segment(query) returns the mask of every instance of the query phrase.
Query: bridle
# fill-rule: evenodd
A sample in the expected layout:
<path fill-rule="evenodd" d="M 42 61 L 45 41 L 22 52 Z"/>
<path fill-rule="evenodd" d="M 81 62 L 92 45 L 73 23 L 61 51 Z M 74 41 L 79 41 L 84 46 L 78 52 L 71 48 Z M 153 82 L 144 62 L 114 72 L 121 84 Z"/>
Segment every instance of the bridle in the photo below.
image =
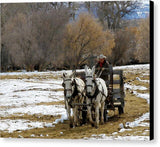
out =
<path fill-rule="evenodd" d="M 73 81 L 70 79 L 65 79 L 64 82 L 67 81 L 71 81 L 72 83 L 71 84 L 71 88 L 69 89 L 64 89 L 64 93 L 65 97 L 68 102 L 68 104 L 72 107 L 70 108 L 74 108 L 74 107 L 73 103 L 72 105 L 73 99 L 74 98 L 79 94 L 77 93 L 80 93 L 84 96 L 83 92 L 80 92 L 77 87 L 79 85 L 77 84 L 75 78 Z M 71 91 L 71 93 L 72 93 L 70 97 L 66 97 L 66 91 Z M 74 84 L 74 91 L 72 91 L 72 87 Z M 64 87 L 64 83 L 62 83 L 63 88 Z"/>
<path fill-rule="evenodd" d="M 86 84 L 87 79 L 86 81 L 85 79 L 85 86 L 88 87 L 93 87 L 93 85 L 89 84 L 90 85 Z M 91 78 L 93 77 L 91 76 L 86 76 L 86 78 L 84 79 Z M 91 81 L 94 82 L 94 80 Z"/>
<path fill-rule="evenodd" d="M 64 93 L 66 98 L 66 92 L 69 91 L 72 93 L 71 97 L 67 97 L 70 98 L 74 97 L 73 96 L 73 94 L 75 90 L 75 87 L 73 92 L 72 90 L 72 87 L 74 84 L 76 88 L 76 83 L 74 78 L 73 82 L 69 77 L 67 80 L 66 78 L 62 84 L 63 88 L 64 86 Z M 71 83 L 71 88 L 69 88 L 65 89 L 65 85 L 63 84 L 67 81 L 70 81 Z"/>
<path fill-rule="evenodd" d="M 92 81 L 94 84 L 96 88 L 94 93 L 91 97 L 91 95 L 87 95 L 89 94 L 86 92 L 86 96 L 90 98 L 95 98 L 98 94 L 99 92 L 97 84 L 95 80 L 96 79 L 92 79 Z M 93 84 L 91 85 L 90 83 L 89 85 L 85 83 L 85 87 L 86 91 L 88 86 L 89 87 L 93 88 Z M 86 76 L 86 78 L 94 78 L 91 76 Z M 86 80 L 85 81 L 86 83 Z"/>

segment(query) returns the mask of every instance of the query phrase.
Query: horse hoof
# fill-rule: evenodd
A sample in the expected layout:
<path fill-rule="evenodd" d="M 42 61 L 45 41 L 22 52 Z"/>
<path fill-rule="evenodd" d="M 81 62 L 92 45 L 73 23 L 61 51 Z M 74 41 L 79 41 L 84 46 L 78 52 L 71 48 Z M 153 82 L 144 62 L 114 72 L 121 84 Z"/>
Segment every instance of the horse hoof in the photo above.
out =
<path fill-rule="evenodd" d="M 81 126 L 86 123 L 84 122 L 80 122 L 80 126 Z"/>
<path fill-rule="evenodd" d="M 73 124 L 70 124 L 70 128 L 73 128 Z"/>
<path fill-rule="evenodd" d="M 96 129 L 98 129 L 98 126 L 95 126 Z"/>
<path fill-rule="evenodd" d="M 75 127 L 78 127 L 78 124 L 75 124 Z"/>
<path fill-rule="evenodd" d="M 94 123 L 91 123 L 91 126 L 94 127 Z"/>
<path fill-rule="evenodd" d="M 101 125 L 105 124 L 104 123 L 104 122 L 105 121 L 101 122 Z"/>

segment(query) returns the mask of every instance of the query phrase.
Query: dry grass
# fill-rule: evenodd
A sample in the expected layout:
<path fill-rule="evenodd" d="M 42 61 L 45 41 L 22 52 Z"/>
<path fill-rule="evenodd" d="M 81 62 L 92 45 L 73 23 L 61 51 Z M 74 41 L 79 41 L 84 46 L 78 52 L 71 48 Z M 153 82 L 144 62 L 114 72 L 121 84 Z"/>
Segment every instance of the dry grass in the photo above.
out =
<path fill-rule="evenodd" d="M 11 137 L 15 138 L 19 137 L 19 135 L 23 136 L 25 138 L 30 138 L 33 133 L 36 136 L 31 138 L 35 138 L 42 138 L 73 139 L 77 139 L 87 137 L 91 137 L 92 134 L 105 134 L 109 136 L 110 136 L 115 132 L 119 132 L 114 136 L 131 136 L 129 135 L 138 136 L 149 136 L 149 131 L 145 131 L 150 129 L 148 128 L 150 127 L 142 127 L 140 126 L 132 128 L 132 130 L 119 133 L 120 128 L 119 129 L 119 124 L 121 123 L 125 124 L 127 122 L 131 122 L 149 111 L 149 105 L 146 100 L 137 97 L 128 91 L 126 91 L 124 114 L 120 115 L 118 115 L 118 110 L 115 111 L 115 116 L 113 111 L 109 112 L 110 117 L 108 121 L 108 122 L 103 125 L 100 125 L 98 129 L 95 128 L 88 124 L 74 128 L 70 128 L 69 126 L 69 122 L 68 121 L 64 121 L 64 123 L 59 123 L 54 126 L 56 127 L 50 128 L 37 128 L 20 132 L 18 130 L 11 133 L 0 131 L 1 137 L 8 138 L 6 137 Z M 144 86 L 148 88 L 148 90 L 137 90 L 137 92 L 144 93 L 149 93 L 149 84 L 136 80 L 136 77 L 139 77 L 144 80 L 149 79 L 149 76 L 140 77 L 142 75 L 138 70 L 136 74 L 131 72 L 131 71 L 124 72 L 124 74 L 126 78 L 125 82 L 127 83 L 128 82 L 132 84 L 137 85 Z M 51 122 L 56 121 L 54 120 L 58 118 L 61 116 L 45 116 L 33 115 L 31 116 L 26 114 L 22 116 L 14 116 L 2 118 L 0 119 L 28 119 L 32 121 L 36 121 Z M 55 105 L 60 104 L 60 105 L 64 104 L 63 100 L 58 102 L 40 103 L 36 105 Z M 33 76 L 28 78 L 35 78 L 35 76 L 31 75 Z M 41 79 L 42 77 L 41 78 L 37 76 L 37 78 Z M 40 135 L 43 134 L 43 137 Z M 116 86 L 113 88 L 116 88 L 117 84 Z M 145 73 L 146 71 L 142 72 Z M 20 77 L 23 78 L 25 77 Z M 59 132 L 64 132 L 62 133 Z"/>
<path fill-rule="evenodd" d="M 89 137 L 93 134 L 101 134 L 103 133 L 110 136 L 113 132 L 118 132 L 120 128 L 119 129 L 119 124 L 121 123 L 125 124 L 127 122 L 131 122 L 135 120 L 137 118 L 141 116 L 149 110 L 149 106 L 146 101 L 146 100 L 139 98 L 137 98 L 133 95 L 127 92 L 127 94 L 125 100 L 126 104 L 124 109 L 125 113 L 119 116 L 117 109 L 115 113 L 116 114 L 114 117 L 113 112 L 110 112 L 111 117 L 109 118 L 108 122 L 96 129 L 92 127 L 88 124 L 74 128 L 69 128 L 69 123 L 67 120 L 66 122 L 57 124 L 55 127 L 51 128 L 38 128 L 30 130 L 22 131 L 23 132 L 16 131 L 13 133 L 1 132 L 1 137 L 12 137 L 16 138 L 20 135 L 26 138 L 30 138 L 32 134 L 35 134 L 35 138 L 39 138 L 42 133 L 45 139 L 46 138 L 61 138 L 76 139 L 80 138 Z M 54 116 L 50 117 L 51 116 L 44 116 L 40 118 L 37 117 L 33 115 L 34 116 L 28 116 L 26 115 L 22 117 L 17 118 L 19 119 L 23 118 L 24 119 L 29 119 L 33 121 L 40 121 L 40 119 L 45 122 L 52 122 L 56 119 L 55 118 Z M 143 130 L 148 129 L 150 128 L 142 127 L 135 127 L 130 133 L 130 134 L 134 135 L 141 134 L 136 130 Z M 129 132 L 127 131 L 127 132 L 119 133 L 116 135 L 125 135 Z M 8 119 L 14 119 L 13 115 L 12 117 Z M 63 134 L 59 133 L 63 131 Z M 48 134 L 50 136 L 45 136 Z"/>
<path fill-rule="evenodd" d="M 16 90 L 13 92 L 19 92 L 32 91 L 55 91 L 55 92 L 59 91 L 63 91 L 65 89 L 61 88 L 57 89 L 59 88 L 55 89 L 47 88 L 43 89 L 45 88 L 31 88 L 29 89 Z M 16 96 L 16 95 L 15 94 L 15 96 Z"/>
<path fill-rule="evenodd" d="M 1 120 L 6 119 L 16 120 L 17 119 L 22 119 L 29 120 L 35 122 L 35 121 L 44 122 L 53 122 L 58 118 L 60 118 L 60 115 L 55 116 L 51 115 L 45 115 L 37 114 L 31 115 L 25 114 L 21 116 L 10 115 L 12 116 L 5 117 L 1 117 Z"/>
<path fill-rule="evenodd" d="M 57 101 L 53 102 L 46 102 L 48 103 L 44 102 L 39 103 L 36 105 L 64 105 L 64 101 Z"/>
<path fill-rule="evenodd" d="M 55 75 L 47 73 L 48 74 L 35 74 L 29 75 L 25 74 L 19 75 L 1 75 L 0 79 L 3 79 L 1 80 L 6 79 L 36 79 L 40 80 L 49 79 L 57 79 L 60 77 L 57 75 Z"/>

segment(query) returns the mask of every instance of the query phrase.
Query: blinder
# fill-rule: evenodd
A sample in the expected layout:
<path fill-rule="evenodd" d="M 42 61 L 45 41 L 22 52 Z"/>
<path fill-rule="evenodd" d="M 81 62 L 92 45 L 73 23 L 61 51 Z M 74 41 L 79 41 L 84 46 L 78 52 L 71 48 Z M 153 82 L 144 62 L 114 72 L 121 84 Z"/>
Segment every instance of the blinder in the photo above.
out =
<path fill-rule="evenodd" d="M 92 89 L 93 85 L 90 85 L 84 84 L 87 85 L 84 87 L 91 87 Z M 92 76 L 86 76 L 85 81 L 86 84 L 86 80 L 87 82 L 86 78 L 92 78 Z M 92 79 L 92 82 L 95 83 L 95 81 L 96 80 Z"/>
<path fill-rule="evenodd" d="M 76 83 L 75 79 L 73 81 L 71 79 L 65 79 L 64 82 L 62 83 L 62 85 L 65 88 L 65 81 L 71 81 L 71 86 L 74 86 L 74 84 Z M 69 91 L 72 93 L 72 87 L 71 88 L 64 89 L 64 93 L 66 97 L 66 92 Z M 71 97 L 68 97 L 68 98 L 72 98 L 73 97 L 73 94 L 72 95 Z M 73 92 L 73 93 L 75 93 Z"/>
<path fill-rule="evenodd" d="M 92 81 L 95 85 L 96 88 L 95 91 L 94 95 L 92 96 L 87 93 L 86 92 L 87 97 L 92 98 L 94 98 L 98 95 L 99 91 L 97 84 L 95 80 L 96 79 L 92 79 Z M 93 85 L 89 85 L 85 85 L 85 89 L 88 87 L 86 86 L 90 87 L 93 87 Z M 93 76 L 86 76 L 90 78 Z"/>

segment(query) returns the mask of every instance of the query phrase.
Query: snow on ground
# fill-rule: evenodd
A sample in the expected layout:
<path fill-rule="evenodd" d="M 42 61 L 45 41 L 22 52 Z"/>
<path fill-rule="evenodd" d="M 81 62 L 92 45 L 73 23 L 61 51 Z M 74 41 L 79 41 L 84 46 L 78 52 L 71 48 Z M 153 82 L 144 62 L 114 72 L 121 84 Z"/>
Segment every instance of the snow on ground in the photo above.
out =
<path fill-rule="evenodd" d="M 131 141 L 135 141 L 139 140 L 140 142 L 140 140 L 145 141 L 149 141 L 149 136 L 106 136 L 106 134 L 100 134 L 98 135 L 94 134 L 89 138 L 85 137 L 84 139 L 91 140 L 96 140 L 94 139 L 99 140 L 110 140 L 111 141 L 116 140 Z"/>
<path fill-rule="evenodd" d="M 149 113 L 146 113 L 144 114 L 140 117 L 136 119 L 134 120 L 136 121 L 130 122 L 126 122 L 125 127 L 130 127 L 131 128 L 139 126 L 144 126 L 148 127 L 149 125 L 150 124 L 142 121 L 147 120 L 149 120 Z"/>
<path fill-rule="evenodd" d="M 151 82 L 148 80 L 143 80 L 138 77 L 136 77 L 137 80 L 141 82 L 147 83 Z"/>
<path fill-rule="evenodd" d="M 144 121 L 148 121 L 149 119 L 149 112 L 142 115 L 142 116 L 136 119 L 134 120 L 136 121 L 130 122 L 126 122 L 125 127 L 124 129 L 124 126 L 121 128 L 119 132 L 131 131 L 130 127 L 131 128 L 141 126 L 149 127 L 149 123 L 148 122 L 144 122 Z M 130 83 L 126 83 L 124 84 L 125 90 L 128 89 L 134 92 L 133 93 L 133 94 L 140 98 L 146 99 L 146 100 L 149 105 L 150 101 L 150 98 L 149 93 L 139 93 L 135 90 L 146 90 L 149 88 L 142 86 L 137 86 Z M 109 140 L 111 139 L 112 140 L 116 139 L 114 140 L 137 140 L 135 139 L 142 140 L 140 139 L 145 140 L 149 140 L 149 137 L 143 136 L 131 136 L 133 137 L 129 136 L 130 137 L 126 136 L 124 137 L 118 136 L 118 138 L 108 137 L 105 136 L 101 138 Z M 128 68 L 133 69 L 135 68 L 137 69 L 141 68 L 146 69 L 150 69 L 146 66 L 142 66 L 144 65 L 140 66 L 135 66 L 132 67 L 128 66 Z M 135 78 L 141 82 L 145 82 L 149 83 L 149 80 L 142 80 L 138 77 Z M 117 68 L 120 69 L 126 69 L 126 67 L 119 67 L 121 68 Z M 111 135 L 115 135 L 119 133 L 115 132 Z M 129 126 L 129 129 L 126 129 L 126 127 L 128 128 Z M 135 67 L 139 67 L 137 68 Z"/>
<path fill-rule="evenodd" d="M 0 120 L 0 125 L 1 123 L 0 130 L 1 131 L 5 131 L 11 133 L 14 131 L 18 130 L 23 131 L 21 130 L 26 130 L 36 128 L 52 127 L 56 127 L 55 126 L 53 123 L 39 122 L 35 121 L 37 122 L 33 122 L 29 120 L 23 120 L 19 119 L 15 120 L 5 119 L 7 120 Z"/>
<path fill-rule="evenodd" d="M 37 121 L 35 122 L 28 120 L 21 119 L 11 120 L 10 119 L 0 120 L 0 131 L 3 131 L 11 133 L 14 131 L 19 130 L 19 131 L 31 129 L 38 128 L 42 128 L 47 127 L 47 128 L 51 127 L 55 127 L 55 123 L 56 124 L 60 122 L 63 123 L 64 120 L 67 120 L 67 116 L 65 112 L 65 110 L 63 111 L 60 113 L 58 113 L 62 116 L 61 117 L 60 119 L 57 119 L 53 122 L 49 123 L 43 122 L 39 122 Z M 55 112 L 57 111 L 54 111 L 55 115 L 57 115 L 59 114 Z"/>
<path fill-rule="evenodd" d="M 72 72 L 72 70 L 68 70 L 54 71 L 39 72 L 38 71 L 30 72 L 28 72 L 24 70 L 17 72 L 4 72 L 0 73 L 0 76 L 5 76 L 3 75 L 7 76 L 8 74 L 8 76 L 13 75 L 17 75 L 22 76 L 23 75 L 27 75 L 31 76 L 32 74 L 32 76 L 37 75 L 44 75 L 42 76 L 47 75 L 45 76 L 49 75 L 53 75 L 56 76 L 57 75 L 61 75 L 65 72 L 70 73 Z M 80 70 L 82 69 L 79 69 L 75 71 L 81 71 L 84 69 Z"/>
<path fill-rule="evenodd" d="M 64 114 L 65 112 L 66 114 L 65 110 L 64 105 L 47 105 L 49 106 L 45 105 L 35 105 L 31 106 L 23 107 L 16 108 L 12 108 L 4 110 L 0 110 L 0 116 L 3 117 L 13 115 L 21 116 L 25 114 L 31 115 L 36 114 L 47 115 L 51 115 L 55 116 Z"/>
<path fill-rule="evenodd" d="M 122 66 L 118 66 L 112 68 L 115 70 L 119 70 L 117 69 L 121 70 L 125 70 L 126 69 L 131 71 L 138 70 L 149 70 L 150 66 L 149 64 L 143 64 L 139 65 L 132 65 Z"/>
<path fill-rule="evenodd" d="M 138 86 L 125 83 L 124 86 L 126 88 L 134 90 L 146 90 L 149 89 L 143 86 Z"/>
<path fill-rule="evenodd" d="M 133 91 L 133 94 L 137 95 L 135 96 L 141 98 L 146 99 L 148 104 L 150 103 L 150 95 L 147 93 L 138 93 L 137 91 Z"/>
<path fill-rule="evenodd" d="M 136 121 L 130 122 L 126 122 L 126 124 L 122 127 L 121 128 L 119 131 L 119 133 L 123 132 L 128 131 L 132 131 L 132 129 L 130 128 L 139 127 L 137 126 L 149 127 L 149 123 L 147 122 L 143 122 L 147 120 L 148 122 L 149 118 L 149 113 L 146 113 L 144 114 L 140 117 L 136 119 L 134 120 Z M 115 132 L 113 133 L 111 134 L 114 135 L 119 134 L 117 132 Z M 121 125 L 120 123 L 121 127 L 123 124 Z"/>
<path fill-rule="evenodd" d="M 37 105 L 38 103 L 45 102 L 54 102 L 63 100 L 63 91 L 58 90 L 64 88 L 60 85 L 62 84 L 62 79 L 53 79 L 47 80 L 47 78 L 39 80 L 35 78 L 32 79 L 6 79 L 0 80 L 0 108 L 1 106 L 0 112 L 0 116 L 7 117 L 5 116 L 15 115 L 19 116 L 25 114 L 31 115 L 35 114 L 44 115 L 51 115 L 55 116 L 57 115 L 61 115 L 61 119 L 56 119 L 55 122 L 48 123 L 44 122 L 32 122 L 28 120 L 22 120 L 18 119 L 16 120 L 12 120 L 8 119 L 0 120 L 0 131 L 7 131 L 12 132 L 16 130 L 25 130 L 35 128 L 52 127 L 59 122 L 62 122 L 67 119 L 66 111 L 63 105 Z M 88 139 L 95 139 L 118 140 L 149 140 L 149 136 L 117 136 L 119 137 L 111 136 L 107 136 L 104 134 L 96 135 L 92 134 L 94 135 Z M 73 72 L 70 70 L 62 70 L 64 71 L 46 72 L 28 72 L 24 71 L 22 72 L 0 73 L 0 76 L 7 75 L 46 75 L 46 78 L 50 74 L 61 76 L 65 72 Z M 130 127 L 129 129 L 122 128 L 119 132 L 129 131 L 131 127 L 141 126 L 149 126 L 149 123 L 144 122 L 145 120 L 149 120 L 149 113 L 144 114 L 144 115 L 132 122 L 127 122 L 124 127 Z M 133 94 L 134 94 L 138 97 L 146 99 L 149 104 L 149 94 L 147 93 L 145 94 L 139 93 L 135 90 L 147 90 L 147 88 L 143 86 L 139 86 L 127 84 L 125 84 L 125 89 L 127 88 L 133 90 Z M 140 75 L 148 75 L 149 65 L 133 65 L 117 67 L 114 67 L 114 69 L 120 69 L 133 71 L 136 70 L 146 70 Z M 139 81 L 144 82 L 150 82 L 142 80 L 138 77 L 137 77 Z M 77 70 L 77 72 L 85 71 L 83 70 Z M 115 135 L 118 133 L 116 132 L 111 135 Z"/>
<path fill-rule="evenodd" d="M 34 104 L 44 102 L 52 102 L 59 101 L 64 99 L 63 97 L 63 93 L 59 91 L 59 92 L 40 91 L 28 91 L 24 92 L 16 92 L 14 95 L 12 92 L 11 96 L 9 93 L 7 99 L 4 95 L 0 95 L 0 106 L 9 106 L 13 107 L 17 106 L 15 107 L 25 106 L 30 104 Z"/>
<path fill-rule="evenodd" d="M 0 117 L 7 117 L 12 115 L 17 116 L 21 116 L 25 114 L 32 115 L 36 114 L 37 115 L 54 115 L 52 116 L 62 115 L 62 116 L 66 115 L 66 111 L 64 107 L 64 105 L 36 105 L 40 103 L 56 102 L 64 100 L 64 95 L 62 90 L 59 89 L 63 89 L 62 84 L 62 79 L 54 79 L 50 80 L 44 79 L 3 79 L 1 80 L 0 81 L 0 108 L 1 106 L 0 113 Z M 0 120 L 0 130 L 3 131 L 5 130 L 9 132 L 12 132 L 16 130 L 23 130 L 37 128 L 42 128 L 45 126 L 51 126 L 51 124 L 43 122 L 31 122 L 28 120 L 15 120 L 3 119 L 5 120 Z M 25 74 L 29 75 L 34 74 L 46 74 L 45 72 L 41 73 L 35 72 L 28 72 L 30 73 L 25 72 L 19 73 L 21 72 L 17 72 L 12 73 L 0 73 L 0 75 L 18 75 Z M 63 121 L 64 117 L 59 120 L 56 120 L 55 123 L 59 121 Z"/>
<path fill-rule="evenodd" d="M 17 72 L 8 72 L 0 73 L 0 75 L 3 75 L 1 76 L 6 75 L 26 75 L 24 74 L 29 75 L 43 75 L 47 74 L 45 75 L 50 74 L 57 75 L 61 75 L 65 72 L 70 73 L 72 72 L 72 70 L 68 70 L 54 71 L 40 72 L 36 71 L 32 72 L 26 72 L 24 69 L 23 71 Z M 126 70 L 131 70 L 131 71 L 135 69 L 138 70 L 149 70 L 150 66 L 149 64 L 141 64 L 137 65 L 133 65 L 117 66 L 113 67 L 114 70 L 122 69 L 123 70 L 128 69 Z M 80 72 L 85 70 L 84 69 L 77 69 L 76 72 Z"/>
<path fill-rule="evenodd" d="M 137 96 L 136 97 L 142 98 L 147 100 L 146 101 L 148 102 L 149 105 L 150 101 L 150 97 L 149 93 L 139 93 L 135 90 L 145 90 L 149 89 L 143 86 L 138 86 L 125 83 L 124 86 L 126 90 L 127 88 L 131 90 L 133 90 L 133 94 Z"/>
<path fill-rule="evenodd" d="M 46 81 L 48 82 L 43 81 L 43 84 L 42 81 L 30 82 L 29 82 L 25 80 L 21 80 L 17 79 L 18 80 L 12 79 L 8 79 L 10 80 L 5 79 L 7 80 L 1 80 L 0 85 L 0 94 L 1 92 L 0 99 L 0 106 L 21 106 L 25 105 L 38 103 L 45 102 L 50 102 L 63 100 L 63 91 L 56 91 L 57 89 L 61 89 L 63 88 L 61 85 L 62 81 L 61 80 L 50 82 Z"/>

